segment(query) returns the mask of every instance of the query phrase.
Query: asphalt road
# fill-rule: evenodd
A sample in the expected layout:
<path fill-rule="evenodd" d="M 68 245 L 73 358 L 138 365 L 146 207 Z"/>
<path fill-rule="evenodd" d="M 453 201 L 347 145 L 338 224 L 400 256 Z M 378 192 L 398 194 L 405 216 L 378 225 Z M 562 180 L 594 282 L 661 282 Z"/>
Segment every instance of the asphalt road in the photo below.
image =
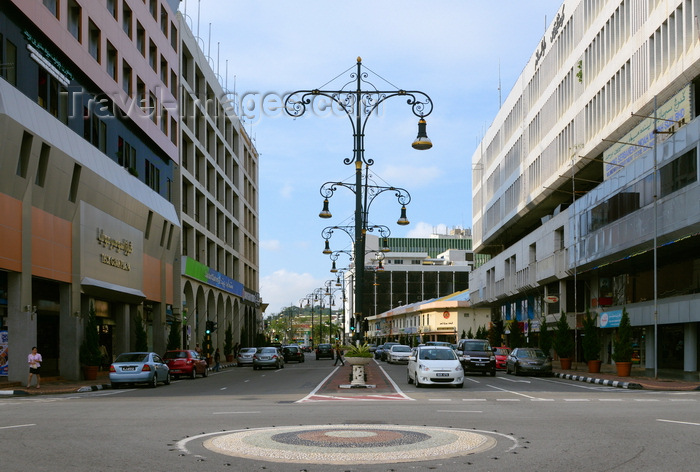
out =
<path fill-rule="evenodd" d="M 700 392 L 660 392 L 618 389 L 553 378 L 516 377 L 500 373 L 495 377 L 468 374 L 464 388 L 417 388 L 406 383 L 405 366 L 380 364 L 406 398 L 398 400 L 358 400 L 309 401 L 309 396 L 333 371 L 332 361 L 308 358 L 304 364 L 287 364 L 285 369 L 254 371 L 250 367 L 232 368 L 194 380 L 179 380 L 156 389 L 133 388 L 67 395 L 0 398 L 0 469 L 10 471 L 85 471 L 108 470 L 193 471 L 325 471 L 460 470 L 584 471 L 696 470 L 700 437 Z M 463 430 L 490 438 L 493 448 L 468 455 L 403 463 L 345 464 L 273 462 L 225 455 L 204 446 L 205 441 L 236 431 L 254 431 L 259 428 L 336 424 L 426 426 Z"/>

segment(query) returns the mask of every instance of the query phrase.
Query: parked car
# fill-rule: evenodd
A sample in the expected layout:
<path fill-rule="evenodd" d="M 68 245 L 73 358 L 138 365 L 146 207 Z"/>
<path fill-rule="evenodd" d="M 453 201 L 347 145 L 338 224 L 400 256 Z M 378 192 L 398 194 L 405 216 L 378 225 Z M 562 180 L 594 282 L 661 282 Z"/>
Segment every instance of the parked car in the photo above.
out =
<path fill-rule="evenodd" d="M 295 345 L 291 345 L 287 346 L 283 346 L 282 351 L 284 358 L 285 362 L 295 361 L 300 363 L 305 361 L 305 357 L 303 351 L 299 346 Z"/>
<path fill-rule="evenodd" d="M 144 383 L 153 388 L 157 386 L 158 382 L 162 382 L 168 385 L 171 379 L 168 366 L 158 354 L 153 352 L 129 352 L 120 354 L 110 366 L 109 376 L 112 387 L 117 388 L 122 385 L 129 384 Z"/>
<path fill-rule="evenodd" d="M 408 359 L 407 374 L 407 381 L 410 385 L 415 382 L 416 387 L 419 388 L 425 385 L 436 384 L 446 384 L 455 385 L 459 388 L 462 388 L 464 384 L 464 372 L 460 361 L 455 352 L 451 347 L 439 346 L 419 346 L 412 351 Z"/>
<path fill-rule="evenodd" d="M 391 349 L 391 346 L 397 345 L 401 344 L 397 342 L 385 342 L 382 350 L 380 358 L 383 361 L 387 361 L 388 357 L 389 350 Z"/>
<path fill-rule="evenodd" d="M 390 363 L 408 363 L 408 358 L 411 353 L 411 348 L 406 345 L 397 344 L 392 346 L 389 351 L 387 357 L 387 361 Z"/>
<path fill-rule="evenodd" d="M 317 361 L 322 358 L 326 358 L 333 359 L 334 355 L 333 345 L 326 343 L 321 343 L 323 344 L 318 344 L 315 353 Z"/>
<path fill-rule="evenodd" d="M 377 345 L 374 343 L 369 343 L 367 344 L 369 351 L 369 352 L 374 353 L 376 351 Z"/>
<path fill-rule="evenodd" d="M 252 365 L 254 356 L 257 351 L 257 347 L 249 347 L 245 348 L 240 348 L 237 358 L 237 367 L 241 367 L 245 365 Z"/>
<path fill-rule="evenodd" d="M 552 363 L 551 358 L 547 356 L 543 350 L 539 348 L 515 348 L 510 354 L 507 359 L 506 366 L 506 373 L 510 374 L 511 372 L 516 375 L 523 374 L 527 374 L 552 375 Z"/>
<path fill-rule="evenodd" d="M 188 376 L 194 380 L 198 374 L 204 377 L 208 377 L 208 366 L 205 358 L 201 356 L 194 350 L 170 350 L 164 354 L 163 359 L 169 368 L 171 376 L 179 377 L 182 376 Z"/>
<path fill-rule="evenodd" d="M 273 346 L 269 347 L 258 348 L 253 357 L 253 369 L 258 370 L 264 367 L 272 367 L 278 369 L 284 368 L 284 356 L 279 348 Z"/>
<path fill-rule="evenodd" d="M 480 372 L 485 375 L 489 373 L 492 377 L 496 375 L 496 361 L 494 353 L 490 345 L 488 340 L 478 339 L 462 339 L 458 342 L 457 355 L 458 355 L 465 373 L 468 372 Z"/>
<path fill-rule="evenodd" d="M 493 348 L 495 358 L 496 362 L 496 370 L 506 370 L 506 362 L 507 358 L 511 351 L 509 347 L 502 346 L 500 347 Z"/>

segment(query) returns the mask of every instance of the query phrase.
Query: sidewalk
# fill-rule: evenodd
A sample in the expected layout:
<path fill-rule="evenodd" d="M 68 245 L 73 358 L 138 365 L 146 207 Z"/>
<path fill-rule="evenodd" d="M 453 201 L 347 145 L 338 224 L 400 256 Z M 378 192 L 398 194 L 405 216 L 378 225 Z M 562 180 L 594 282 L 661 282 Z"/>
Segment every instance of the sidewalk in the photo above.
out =
<path fill-rule="evenodd" d="M 599 374 L 589 374 L 586 365 L 581 363 L 573 364 L 571 370 L 562 370 L 555 360 L 554 375 L 561 378 L 622 388 L 667 391 L 700 391 L 700 379 L 697 379 L 697 373 L 685 373 L 674 371 L 659 371 L 659 378 L 653 378 L 653 372 L 639 367 L 634 367 L 630 377 L 617 377 L 614 365 L 603 365 Z M 42 377 L 41 388 L 27 388 L 24 383 L 6 381 L 0 378 L 0 397 L 9 395 L 20 396 L 90 392 L 111 388 L 109 380 L 109 372 L 98 372 L 98 379 L 93 381 L 81 380 L 74 381 L 56 377 Z M 370 393 L 381 394 L 393 392 L 393 387 L 380 368 L 380 364 L 373 361 L 366 366 L 367 378 L 366 383 L 376 387 L 369 389 L 341 389 L 340 385 L 349 383 L 352 367 L 347 364 L 339 368 L 317 393 L 322 394 L 336 393 L 365 395 Z M 232 367 L 236 364 L 221 364 L 222 368 Z M 506 375 L 501 371 L 498 375 Z"/>
<path fill-rule="evenodd" d="M 0 397 L 5 396 L 18 396 L 79 393 L 95 391 L 107 389 L 111 389 L 108 371 L 99 371 L 96 380 L 67 380 L 61 377 L 41 377 L 41 386 L 39 389 L 35 388 L 35 378 L 32 379 L 32 388 L 27 388 L 25 382 L 9 382 L 4 378 L 0 378 Z M 235 364 L 222 363 L 221 368 L 233 367 Z"/>
<path fill-rule="evenodd" d="M 555 377 L 622 388 L 667 391 L 700 391 L 700 379 L 697 372 L 691 373 L 663 370 L 659 371 L 656 379 L 652 370 L 634 366 L 629 377 L 621 377 L 617 376 L 615 365 L 603 364 L 600 373 L 590 374 L 586 363 L 573 363 L 571 370 L 562 370 L 555 360 L 553 369 Z"/>

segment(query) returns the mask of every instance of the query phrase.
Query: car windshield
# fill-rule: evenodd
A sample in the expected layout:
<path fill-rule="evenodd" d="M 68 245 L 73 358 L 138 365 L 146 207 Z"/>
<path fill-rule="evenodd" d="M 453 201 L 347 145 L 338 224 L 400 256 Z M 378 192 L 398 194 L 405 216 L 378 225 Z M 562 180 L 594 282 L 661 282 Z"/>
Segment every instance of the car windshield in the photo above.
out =
<path fill-rule="evenodd" d="M 124 354 L 120 354 L 115 361 L 116 363 L 125 362 L 144 362 L 148 359 L 148 354 L 144 353 L 126 353 Z"/>
<path fill-rule="evenodd" d="M 183 358 L 187 358 L 188 356 L 186 351 L 175 351 L 173 352 L 166 352 L 164 356 L 164 359 L 172 359 Z"/>
<path fill-rule="evenodd" d="M 491 348 L 488 342 L 482 341 L 468 341 L 464 343 L 463 350 L 468 351 L 491 351 Z"/>
<path fill-rule="evenodd" d="M 495 353 L 499 355 L 509 355 L 510 353 L 510 349 L 508 348 L 496 348 L 496 352 Z"/>
<path fill-rule="evenodd" d="M 392 352 L 410 352 L 411 350 L 412 349 L 408 346 L 402 346 L 404 345 L 400 346 L 395 346 L 391 348 Z"/>
<path fill-rule="evenodd" d="M 547 357 L 543 351 L 539 349 L 521 349 L 519 352 L 519 357 L 528 358 L 540 359 L 544 359 Z"/>
<path fill-rule="evenodd" d="M 268 354 L 272 354 L 277 352 L 277 348 L 271 347 L 265 347 L 260 350 L 261 353 Z"/>
<path fill-rule="evenodd" d="M 421 349 L 419 358 L 422 360 L 453 360 L 457 358 L 453 350 L 449 349 Z"/>
<path fill-rule="evenodd" d="M 244 348 L 240 350 L 241 355 L 242 354 L 248 354 L 255 353 L 257 349 L 258 348 Z"/>
<path fill-rule="evenodd" d="M 296 347 L 285 347 L 284 349 L 291 353 L 295 353 L 298 352 L 298 348 Z"/>
<path fill-rule="evenodd" d="M 331 345 L 329 344 L 319 344 L 318 347 L 320 349 L 330 349 L 331 347 Z"/>

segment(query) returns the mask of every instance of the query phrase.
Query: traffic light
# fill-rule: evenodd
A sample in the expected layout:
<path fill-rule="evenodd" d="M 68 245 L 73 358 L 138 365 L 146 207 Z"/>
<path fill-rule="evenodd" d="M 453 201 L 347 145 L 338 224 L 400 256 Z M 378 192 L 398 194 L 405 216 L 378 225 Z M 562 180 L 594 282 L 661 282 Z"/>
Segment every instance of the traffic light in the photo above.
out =
<path fill-rule="evenodd" d="M 350 331 L 353 332 L 355 331 L 355 319 L 356 318 L 352 317 L 350 319 Z"/>
<path fill-rule="evenodd" d="M 206 321 L 206 333 L 209 334 L 214 332 L 217 328 L 217 323 L 213 321 Z"/>

